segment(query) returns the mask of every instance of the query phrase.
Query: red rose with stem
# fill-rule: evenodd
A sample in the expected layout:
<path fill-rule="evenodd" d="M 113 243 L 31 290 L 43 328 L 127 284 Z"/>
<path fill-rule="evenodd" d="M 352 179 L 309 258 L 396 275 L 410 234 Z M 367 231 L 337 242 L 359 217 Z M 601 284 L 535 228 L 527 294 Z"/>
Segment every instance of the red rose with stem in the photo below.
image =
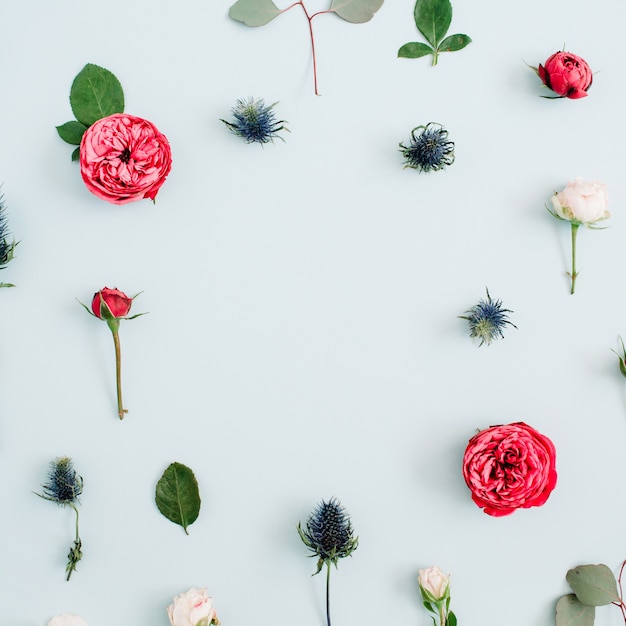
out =
<path fill-rule="evenodd" d="M 588 96 L 587 92 L 592 83 L 593 76 L 590 68 L 586 61 L 577 55 L 567 52 L 556 52 L 547 59 L 544 65 L 539 65 L 536 71 L 543 83 L 560 97 L 566 97 L 572 99 L 578 99 Z"/>
<path fill-rule="evenodd" d="M 128 317 L 133 301 L 139 294 L 129 297 L 120 290 L 106 287 L 94 294 L 91 305 L 91 310 L 81 302 L 81 305 L 92 315 L 106 322 L 112 333 L 115 347 L 117 400 L 119 418 L 122 420 L 127 410 L 123 408 L 121 385 L 121 351 L 119 337 L 119 323 L 121 319 L 130 320 L 145 314 L 141 313 Z"/>
<path fill-rule="evenodd" d="M 557 477 L 555 465 L 556 453 L 555 446 L 549 438 L 521 421 L 513 424 L 494 426 L 480 432 L 470 439 L 465 452 L 463 462 L 463 476 L 472 493 L 472 499 L 486 514 L 494 516 L 504 516 L 512 513 L 517 509 L 543 505 L 556 485 Z"/>

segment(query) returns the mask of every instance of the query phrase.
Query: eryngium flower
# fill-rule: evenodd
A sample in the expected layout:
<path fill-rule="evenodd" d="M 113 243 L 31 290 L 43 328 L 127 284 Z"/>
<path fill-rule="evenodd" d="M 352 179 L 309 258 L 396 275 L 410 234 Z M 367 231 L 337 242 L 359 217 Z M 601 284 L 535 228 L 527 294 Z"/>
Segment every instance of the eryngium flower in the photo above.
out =
<path fill-rule="evenodd" d="M 411 140 L 409 146 L 399 143 L 400 149 L 405 159 L 404 168 L 412 168 L 422 172 L 437 171 L 454 162 L 454 142 L 448 140 L 448 132 L 442 125 L 431 122 L 424 126 L 418 126 L 411 131 Z"/>
<path fill-rule="evenodd" d="M 83 484 L 83 479 L 75 471 L 71 458 L 67 457 L 60 457 L 51 462 L 48 477 L 48 481 L 42 485 L 43 494 L 38 494 L 45 499 L 64 505 L 75 503 L 82 492 Z"/>
<path fill-rule="evenodd" d="M 275 137 L 282 139 L 277 133 L 282 130 L 287 130 L 285 120 L 276 120 L 273 108 L 277 103 L 267 106 L 262 98 L 255 99 L 251 97 L 247 100 L 239 99 L 231 111 L 235 120 L 231 122 L 222 119 L 231 132 L 243 138 L 246 143 L 257 142 L 263 144 L 273 141 Z"/>
<path fill-rule="evenodd" d="M 358 547 L 358 537 L 353 537 L 353 530 L 349 516 L 337 498 L 332 497 L 328 502 L 322 501 L 308 519 L 305 531 L 299 522 L 298 527 L 298 532 L 303 542 L 307 547 L 318 559 L 316 574 L 320 572 L 324 563 L 328 564 L 332 563 L 337 566 L 338 559 L 349 556 Z"/>
<path fill-rule="evenodd" d="M 506 325 L 510 325 L 517 328 L 513 323 L 508 320 L 507 313 L 512 313 L 513 311 L 503 308 L 501 300 L 493 300 L 490 295 L 488 289 L 486 289 L 487 299 L 481 299 L 479 303 L 466 312 L 467 316 L 458 316 L 469 321 L 470 337 L 480 339 L 479 347 L 486 343 L 488 346 L 494 339 L 503 338 L 503 330 Z"/>
<path fill-rule="evenodd" d="M 9 238 L 9 233 L 6 215 L 5 213 L 6 207 L 4 198 L 0 193 L 0 269 L 4 269 L 9 262 L 13 259 L 16 245 L 17 245 L 15 241 Z M 14 285 L 6 283 L 0 283 L 0 287 L 9 287 Z"/>

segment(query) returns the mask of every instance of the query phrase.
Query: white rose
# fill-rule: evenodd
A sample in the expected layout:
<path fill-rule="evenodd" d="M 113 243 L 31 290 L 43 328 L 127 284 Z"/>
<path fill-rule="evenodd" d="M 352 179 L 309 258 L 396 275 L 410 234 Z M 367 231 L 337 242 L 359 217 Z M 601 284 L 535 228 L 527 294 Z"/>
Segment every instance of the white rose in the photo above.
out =
<path fill-rule="evenodd" d="M 563 191 L 554 194 L 551 200 L 553 209 L 557 216 L 569 221 L 588 225 L 608 218 L 610 214 L 607 209 L 608 197 L 605 184 L 597 182 L 588 182 L 579 177 L 569 182 Z"/>
<path fill-rule="evenodd" d="M 86 622 L 82 618 L 77 615 L 69 613 L 64 613 L 53 618 L 49 621 L 48 626 L 88 626 Z"/>
<path fill-rule="evenodd" d="M 206 588 L 201 589 L 193 588 L 188 591 L 177 596 L 173 599 L 173 603 L 166 609 L 172 626 L 203 626 L 218 625 L 219 623 L 212 598 L 209 596 Z"/>
<path fill-rule="evenodd" d="M 449 596 L 449 577 L 444 574 L 438 567 L 431 567 L 424 570 L 419 570 L 418 582 L 424 598 L 424 600 L 432 602 L 443 600 Z"/>

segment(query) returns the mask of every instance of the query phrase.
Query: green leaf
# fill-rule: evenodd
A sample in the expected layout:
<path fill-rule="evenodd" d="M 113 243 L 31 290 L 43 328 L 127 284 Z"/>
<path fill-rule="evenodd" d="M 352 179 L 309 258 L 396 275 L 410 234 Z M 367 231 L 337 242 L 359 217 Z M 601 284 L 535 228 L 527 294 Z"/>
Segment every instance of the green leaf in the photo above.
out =
<path fill-rule="evenodd" d="M 566 578 L 577 598 L 581 603 L 587 606 L 601 606 L 620 601 L 615 578 L 613 573 L 605 564 L 591 565 L 579 565 L 567 572 Z"/>
<path fill-rule="evenodd" d="M 85 125 L 77 121 L 70 121 L 56 127 L 56 129 L 60 137 L 66 142 L 72 145 L 80 145 L 82 136 L 87 128 Z"/>
<path fill-rule="evenodd" d="M 122 87 L 117 78 L 108 70 L 93 64 L 87 64 L 76 77 L 73 82 L 70 93 L 70 103 L 76 119 L 88 127 L 98 120 L 116 113 L 124 113 L 124 96 Z"/>
<path fill-rule="evenodd" d="M 416 26 L 429 43 L 436 48 L 441 41 L 445 36 L 450 25 L 452 17 L 452 7 L 449 0 L 417 0 L 414 11 L 414 15 Z"/>
<path fill-rule="evenodd" d="M 80 156 L 80 149 L 78 146 L 72 153 L 71 157 L 71 161 L 74 162 L 74 161 L 78 161 Z"/>
<path fill-rule="evenodd" d="M 559 599 L 556 606 L 556 626 L 593 626 L 595 617 L 595 607 L 591 606 L 586 606 L 580 603 L 574 594 L 568 594 Z"/>
<path fill-rule="evenodd" d="M 418 42 L 413 42 L 405 44 L 399 49 L 398 53 L 398 57 L 407 58 L 417 58 L 435 53 L 431 47 L 426 44 Z"/>
<path fill-rule="evenodd" d="M 183 527 L 188 535 L 187 527 L 195 521 L 199 514 L 201 502 L 197 481 L 192 470 L 183 464 L 174 462 L 164 472 L 156 487 L 155 501 L 160 512 L 169 520 Z"/>
<path fill-rule="evenodd" d="M 238 0 L 231 7 L 229 11 L 229 16 L 236 21 L 242 22 L 248 26 L 253 27 L 261 26 L 267 24 L 282 12 L 271 0 Z"/>
<path fill-rule="evenodd" d="M 452 51 L 457 51 L 462 49 L 468 45 L 472 41 L 470 37 L 464 34 L 456 34 L 445 38 L 439 45 L 439 52 Z"/>
<path fill-rule="evenodd" d="M 329 10 L 334 12 L 341 18 L 352 23 L 364 23 L 370 21 L 383 4 L 384 0 L 332 0 Z"/>

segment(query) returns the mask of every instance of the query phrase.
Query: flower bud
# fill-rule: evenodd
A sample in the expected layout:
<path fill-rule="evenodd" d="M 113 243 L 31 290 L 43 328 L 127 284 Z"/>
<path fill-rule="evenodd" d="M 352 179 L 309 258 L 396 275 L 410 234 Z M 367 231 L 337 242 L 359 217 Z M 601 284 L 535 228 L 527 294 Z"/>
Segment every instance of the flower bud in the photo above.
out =
<path fill-rule="evenodd" d="M 442 572 L 438 567 L 434 566 L 423 570 L 419 570 L 418 582 L 422 596 L 425 602 L 431 602 L 435 603 L 443 601 L 450 597 L 450 591 L 449 587 L 450 583 L 449 577 Z"/>
<path fill-rule="evenodd" d="M 117 289 L 111 289 L 106 287 L 94 294 L 91 306 L 94 315 L 100 319 L 107 320 L 121 318 L 125 317 L 129 312 L 131 308 L 133 299 Z"/>
<path fill-rule="evenodd" d="M 544 64 L 538 66 L 537 73 L 545 85 L 559 96 L 574 99 L 578 99 L 587 96 L 587 92 L 592 83 L 592 72 L 586 61 L 579 56 L 566 52 L 557 52 L 549 57 Z"/>

